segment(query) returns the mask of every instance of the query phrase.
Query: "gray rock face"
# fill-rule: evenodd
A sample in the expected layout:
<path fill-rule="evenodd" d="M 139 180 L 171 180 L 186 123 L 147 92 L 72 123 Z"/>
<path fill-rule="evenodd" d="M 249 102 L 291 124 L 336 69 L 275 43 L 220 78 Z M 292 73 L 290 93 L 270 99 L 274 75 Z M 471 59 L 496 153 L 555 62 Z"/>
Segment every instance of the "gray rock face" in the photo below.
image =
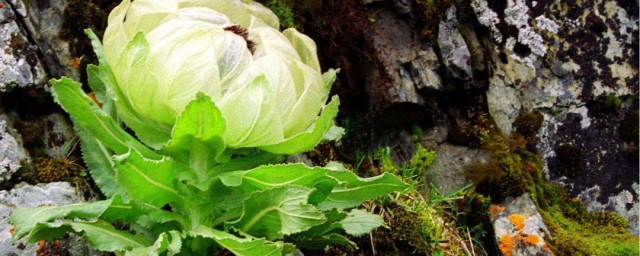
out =
<path fill-rule="evenodd" d="M 2 0 L 0 3 L 4 6 L 0 10 L 0 92 L 6 92 L 18 87 L 26 87 L 44 84 L 47 77 L 41 62 L 37 55 L 37 47 L 30 43 L 27 32 L 22 29 L 15 14 L 12 6 L 9 2 Z M 17 9 L 18 12 L 23 10 Z"/>
<path fill-rule="evenodd" d="M 634 203 L 618 204 L 613 202 L 629 200 L 638 201 L 638 193 L 632 186 L 639 183 L 637 174 L 639 170 L 635 142 L 629 142 L 622 138 L 624 130 L 634 128 L 621 126 L 624 118 L 638 112 L 637 99 L 623 102 L 620 98 L 637 96 L 638 90 L 638 58 L 630 56 L 638 56 L 638 16 L 628 7 L 622 7 L 618 1 L 579 1 L 570 6 L 557 2 L 538 2 L 536 6 L 520 0 L 509 1 L 504 10 L 492 9 L 497 7 L 492 1 L 474 0 L 474 6 L 480 22 L 492 32 L 493 45 L 485 47 L 494 49 L 491 53 L 495 69 L 489 80 L 490 87 L 487 93 L 489 110 L 499 128 L 506 134 L 512 132 L 515 119 L 520 112 L 540 111 L 545 115 L 543 127 L 537 137 L 537 147 L 543 158 L 547 175 L 569 188 L 572 196 L 579 196 L 593 210 L 604 209 L 613 210 L 627 217 L 632 224 L 637 223 L 638 215 Z M 504 24 L 518 26 L 518 35 L 495 29 Z M 621 102 L 606 105 L 605 98 Z M 498 19 L 495 13 L 504 13 L 504 18 Z M 588 196 L 597 190 L 599 196 Z"/>
<path fill-rule="evenodd" d="M 465 79 L 472 78 L 473 74 L 471 64 L 471 54 L 461 33 L 458 29 L 458 21 L 456 17 L 456 6 L 452 6 L 446 11 L 445 20 L 441 21 L 439 25 L 438 39 L 438 43 L 444 64 L 451 73 L 453 77 L 460 79 Z"/>
<path fill-rule="evenodd" d="M 553 254 L 545 242 L 545 236 L 550 236 L 549 232 L 543 221 L 543 220 L 534 203 L 528 194 L 524 195 L 506 202 L 501 205 L 495 205 L 490 208 L 491 220 L 494 228 L 496 239 L 500 249 L 503 253 L 510 252 L 509 255 L 538 256 L 538 255 L 549 256 Z"/>
<path fill-rule="evenodd" d="M 440 193 L 447 194 L 453 192 L 464 187 L 468 182 L 464 177 L 466 168 L 469 164 L 476 163 L 486 163 L 489 159 L 489 155 L 485 151 L 477 149 L 472 149 L 465 147 L 451 145 L 446 143 L 439 146 L 437 150 L 438 159 L 436 164 L 432 165 L 428 171 L 428 180 L 434 181 L 438 185 Z"/>
<path fill-rule="evenodd" d="M 0 191 L 0 249 L 1 247 L 0 256 L 19 255 L 35 255 L 38 244 L 26 244 L 24 238 L 12 244 L 10 231 L 11 227 L 8 222 L 9 215 L 15 207 L 59 206 L 82 202 L 82 198 L 76 193 L 74 188 L 68 182 L 56 182 L 47 184 L 39 184 L 35 186 L 29 185 L 23 183 L 18 185 L 8 192 L 4 190 Z M 91 250 L 82 245 L 86 243 L 80 243 L 77 237 L 72 236 L 69 240 L 61 241 L 66 248 L 75 248 L 69 251 L 71 255 L 100 255 Z M 82 254 L 73 254 L 73 252 L 78 252 Z"/>
<path fill-rule="evenodd" d="M 44 61 L 46 64 L 49 72 L 52 77 L 57 77 L 66 76 L 79 80 L 79 70 L 71 66 L 71 55 L 69 51 L 69 43 L 59 37 L 61 32 L 64 19 L 64 11 L 68 4 L 68 0 L 44 1 L 11 0 L 21 11 L 19 13 L 27 29 L 40 49 L 44 56 Z"/>
<path fill-rule="evenodd" d="M 437 71 L 439 64 L 438 58 L 432 48 L 420 40 L 408 21 L 400 17 L 388 8 L 377 8 L 367 10 L 375 20 L 374 29 L 372 33 L 374 51 L 377 62 L 369 69 L 370 73 L 366 78 L 370 79 L 366 83 L 370 86 L 369 90 L 372 95 L 372 101 L 380 106 L 397 103 L 409 103 L 423 105 L 425 100 L 418 94 L 418 90 L 438 90 L 442 89 L 442 83 Z"/>
<path fill-rule="evenodd" d="M 26 151 L 22 146 L 20 139 L 15 136 L 15 132 L 8 122 L 8 118 L 4 115 L 0 115 L 0 183 L 7 181 L 20 169 L 25 161 L 29 161 L 28 153 Z"/>
<path fill-rule="evenodd" d="M 577 197 L 584 202 L 588 202 L 587 210 L 591 212 L 597 212 L 606 210 L 609 211 L 614 211 L 625 217 L 629 220 L 629 226 L 628 230 L 635 235 L 639 235 L 639 218 L 638 214 L 640 211 L 640 203 L 634 198 L 634 194 L 637 195 L 640 193 L 640 187 L 637 182 L 632 185 L 632 191 L 624 190 L 616 195 L 609 196 L 608 201 L 604 204 L 600 203 L 598 199 L 602 193 L 602 189 L 597 185 L 591 188 L 585 190 Z"/>

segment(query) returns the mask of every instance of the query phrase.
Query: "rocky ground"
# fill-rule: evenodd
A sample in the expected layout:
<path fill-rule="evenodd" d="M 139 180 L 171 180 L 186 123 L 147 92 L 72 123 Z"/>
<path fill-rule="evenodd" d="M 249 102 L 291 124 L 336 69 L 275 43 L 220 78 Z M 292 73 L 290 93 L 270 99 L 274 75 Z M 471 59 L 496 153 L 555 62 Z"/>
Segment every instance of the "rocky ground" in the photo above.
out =
<path fill-rule="evenodd" d="M 348 130 L 342 142 L 322 145 L 312 152 L 291 159 L 322 165 L 333 159 L 345 162 L 364 175 L 411 166 L 432 187 L 405 197 L 404 202 L 372 202 L 368 207 L 384 209 L 392 230 L 381 230 L 359 242 L 361 250 L 351 251 L 333 247 L 329 253 L 360 254 L 454 254 L 555 255 L 631 255 L 636 254 L 639 217 L 638 112 L 638 1 L 602 0 L 550 1 L 500 0 L 346 0 L 340 1 L 264 0 L 280 17 L 284 27 L 295 26 L 316 40 L 323 68 L 341 68 L 333 93 L 339 95 L 342 103 L 338 123 Z M 65 0 L 47 1 L 0 0 L 0 103 L 0 255 L 60 254 L 65 255 L 93 255 L 77 237 L 37 244 L 11 243 L 7 217 L 14 207 L 69 204 L 99 198 L 83 166 L 74 133 L 64 112 L 50 99 L 47 80 L 65 75 L 86 83 L 85 66 L 96 61 L 82 28 L 104 31 L 107 13 L 118 1 L 100 0 Z M 432 225 L 413 232 L 397 228 L 416 226 L 400 216 L 427 218 Z M 458 195 L 435 204 L 430 196 L 436 187 L 439 195 Z M 423 198 L 420 204 L 408 199 Z M 324 252 L 304 252 L 310 256 Z"/>

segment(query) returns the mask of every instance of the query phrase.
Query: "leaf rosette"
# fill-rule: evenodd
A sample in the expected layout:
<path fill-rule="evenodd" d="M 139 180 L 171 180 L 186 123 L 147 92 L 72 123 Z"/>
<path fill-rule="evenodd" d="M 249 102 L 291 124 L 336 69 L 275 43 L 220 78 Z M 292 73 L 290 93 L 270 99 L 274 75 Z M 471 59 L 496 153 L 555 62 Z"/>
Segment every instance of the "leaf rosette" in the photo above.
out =
<path fill-rule="evenodd" d="M 310 167 L 300 164 L 282 164 L 285 155 L 307 151 L 324 139 L 336 139 L 342 132 L 332 124 L 339 108 L 337 96 L 326 104 L 329 89 L 336 76 L 334 69 L 321 75 L 314 42 L 294 29 L 278 32 L 278 20 L 272 12 L 259 4 L 250 1 L 148 0 L 125 0 L 111 13 L 103 45 L 94 33 L 87 30 L 100 64 L 87 67 L 89 85 L 100 105 L 85 94 L 81 84 L 67 78 L 51 81 L 53 97 L 71 117 L 81 142 L 83 158 L 93 179 L 107 199 L 102 201 L 58 207 L 19 208 L 12 213 L 9 222 L 16 226 L 13 239 L 27 237 L 28 242 L 55 239 L 69 232 L 82 234 L 95 249 L 127 255 L 206 255 L 225 249 L 237 255 L 291 255 L 296 247 L 320 250 L 330 244 L 355 245 L 341 234 L 363 235 L 384 224 L 381 217 L 356 208 L 363 202 L 407 187 L 398 177 L 386 173 L 376 177 L 362 178 L 343 168 Z M 126 131 L 125 126 L 131 128 L 135 136 Z"/>

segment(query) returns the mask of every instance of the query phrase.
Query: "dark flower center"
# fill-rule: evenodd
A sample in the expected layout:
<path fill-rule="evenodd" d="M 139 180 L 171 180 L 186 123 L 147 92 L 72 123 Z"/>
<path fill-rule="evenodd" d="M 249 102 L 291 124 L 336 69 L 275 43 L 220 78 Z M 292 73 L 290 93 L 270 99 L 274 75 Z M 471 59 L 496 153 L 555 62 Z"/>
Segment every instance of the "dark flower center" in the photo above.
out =
<path fill-rule="evenodd" d="M 248 34 L 247 30 L 235 25 L 233 26 L 232 26 L 224 28 L 225 31 L 229 31 L 241 37 L 246 41 L 247 45 L 247 47 L 251 52 L 253 54 L 255 50 L 255 43 L 248 39 Z"/>

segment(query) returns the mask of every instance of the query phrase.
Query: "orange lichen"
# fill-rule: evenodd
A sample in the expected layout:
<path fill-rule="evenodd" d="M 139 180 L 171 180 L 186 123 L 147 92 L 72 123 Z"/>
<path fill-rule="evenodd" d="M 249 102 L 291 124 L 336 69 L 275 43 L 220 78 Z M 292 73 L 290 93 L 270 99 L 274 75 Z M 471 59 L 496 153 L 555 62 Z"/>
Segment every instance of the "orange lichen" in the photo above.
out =
<path fill-rule="evenodd" d="M 537 245 L 541 242 L 541 238 L 538 236 L 534 234 L 529 234 L 525 236 L 525 242 L 527 245 L 534 246 L 539 246 Z"/>
<path fill-rule="evenodd" d="M 80 66 L 82 59 L 80 58 L 72 58 L 70 61 L 70 66 L 75 69 L 81 68 L 80 67 Z"/>
<path fill-rule="evenodd" d="M 15 230 L 15 226 L 13 226 L 9 229 L 9 233 L 12 234 L 13 234 Z"/>
<path fill-rule="evenodd" d="M 491 205 L 490 208 L 490 213 L 492 218 L 494 218 L 501 214 L 505 209 L 506 208 L 495 205 Z"/>
<path fill-rule="evenodd" d="M 506 256 L 512 256 L 512 250 L 516 248 L 517 244 L 513 237 L 507 235 L 503 235 L 500 240 L 501 241 L 499 247 L 500 251 Z"/>
<path fill-rule="evenodd" d="M 513 214 L 509 216 L 508 219 L 514 226 L 516 231 L 522 230 L 524 228 L 525 222 L 525 218 L 523 215 L 517 214 Z"/>

